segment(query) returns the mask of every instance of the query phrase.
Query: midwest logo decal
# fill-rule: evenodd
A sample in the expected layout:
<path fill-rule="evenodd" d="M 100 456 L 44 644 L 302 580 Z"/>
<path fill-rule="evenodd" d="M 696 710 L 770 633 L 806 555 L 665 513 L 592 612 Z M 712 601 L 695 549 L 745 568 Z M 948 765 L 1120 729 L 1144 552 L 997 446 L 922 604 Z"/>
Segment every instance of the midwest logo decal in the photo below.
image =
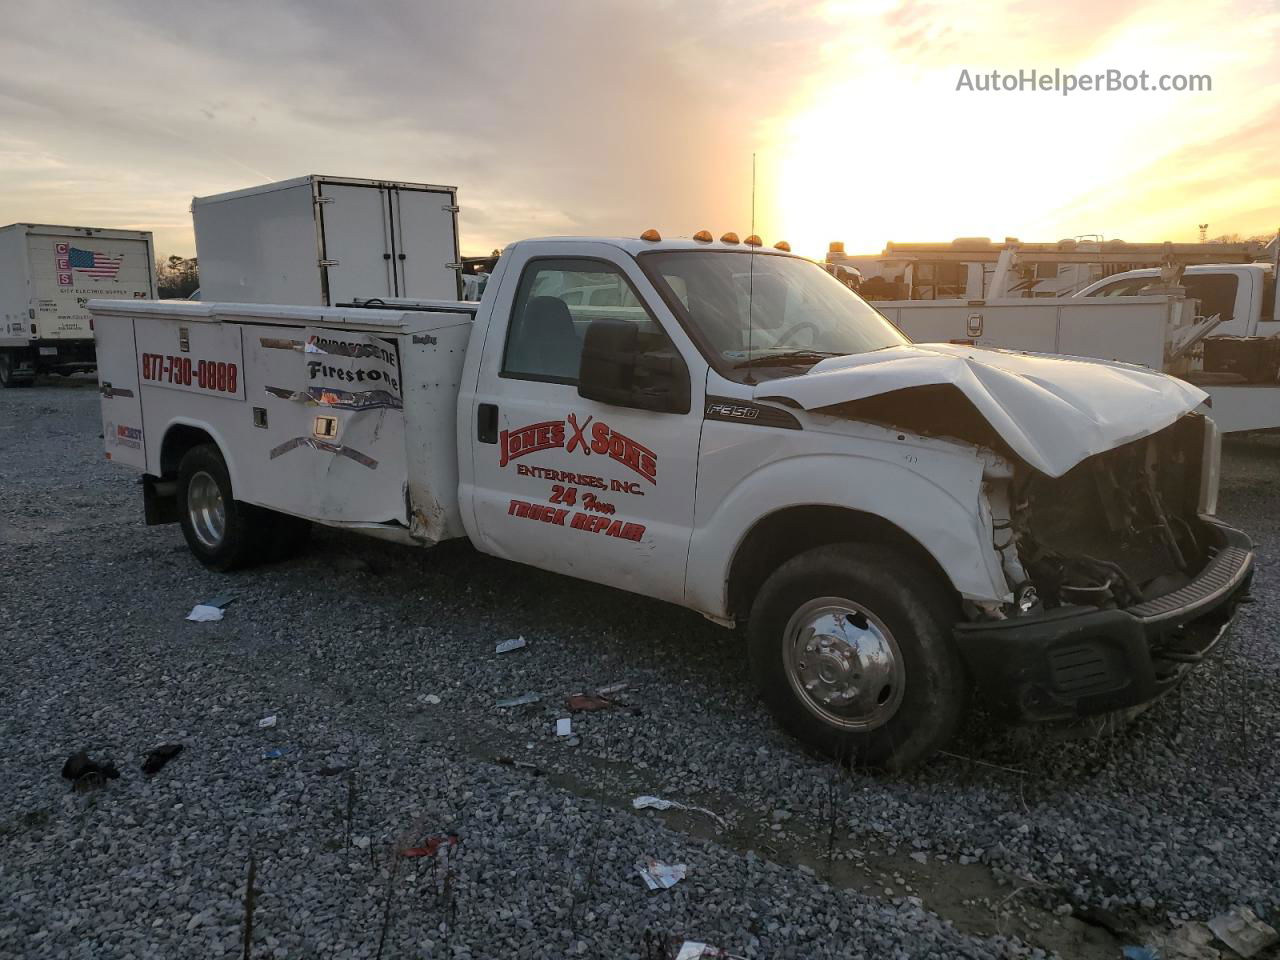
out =
<path fill-rule="evenodd" d="M 95 281 L 116 280 L 124 258 L 123 254 L 113 257 L 100 252 L 77 248 L 66 242 L 56 242 L 54 246 L 56 270 L 59 286 L 73 286 L 77 275 Z"/>
<path fill-rule="evenodd" d="M 605 455 L 635 472 L 649 482 L 656 485 L 658 454 L 622 433 L 612 430 L 604 421 L 595 421 L 592 415 L 580 424 L 576 415 L 571 413 L 564 419 L 537 422 L 514 430 L 502 430 L 500 436 L 500 468 L 524 456 L 546 450 L 562 448 L 571 453 L 580 450 L 584 456 Z"/>

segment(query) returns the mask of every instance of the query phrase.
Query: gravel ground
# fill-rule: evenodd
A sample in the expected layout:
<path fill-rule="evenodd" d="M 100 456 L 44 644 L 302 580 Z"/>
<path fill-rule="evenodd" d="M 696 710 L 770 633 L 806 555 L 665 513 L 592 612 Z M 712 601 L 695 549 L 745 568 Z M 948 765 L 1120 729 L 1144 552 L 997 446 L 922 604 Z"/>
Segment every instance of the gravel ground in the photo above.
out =
<path fill-rule="evenodd" d="M 93 384 L 60 380 L 0 395 L 0 640 L 5 653 L 0 731 L 0 956 L 109 958 L 242 955 L 247 871 L 255 863 L 252 957 L 654 957 L 682 938 L 710 941 L 744 957 L 1117 957 L 1119 947 L 1244 903 L 1275 924 L 1280 911 L 1280 713 L 1273 536 L 1280 521 L 1280 442 L 1271 438 L 1228 445 L 1222 513 L 1259 541 L 1259 577 L 1230 645 L 1180 690 L 1119 732 L 1080 738 L 1079 731 L 1002 729 L 975 718 L 946 755 L 903 778 L 847 772 L 809 756 L 777 730 L 750 692 L 741 637 L 674 607 L 483 557 L 461 544 L 423 552 L 323 530 L 301 558 L 225 576 L 203 570 L 188 553 L 176 526 L 145 528 L 134 475 L 103 460 Z M 574 737 L 555 736 L 565 694 L 626 680 L 625 708 L 574 716 Z M 59 774 L 69 753 L 117 760 L 123 775 L 95 792 L 73 793 Z M 689 877 L 668 891 L 647 892 L 635 865 L 646 857 L 689 866 Z M 182 619 L 195 602 L 233 593 L 224 621 L 199 625 Z M 447 859 L 394 856 L 441 832 L 459 836 Z M 148 749 L 180 741 L 186 749 L 153 778 L 137 769 Z M 633 811 L 636 794 L 656 794 L 717 813 Z M 502 709 L 495 700 L 538 691 L 541 702 Z M 529 646 L 498 657 L 493 644 L 521 634 Z"/>

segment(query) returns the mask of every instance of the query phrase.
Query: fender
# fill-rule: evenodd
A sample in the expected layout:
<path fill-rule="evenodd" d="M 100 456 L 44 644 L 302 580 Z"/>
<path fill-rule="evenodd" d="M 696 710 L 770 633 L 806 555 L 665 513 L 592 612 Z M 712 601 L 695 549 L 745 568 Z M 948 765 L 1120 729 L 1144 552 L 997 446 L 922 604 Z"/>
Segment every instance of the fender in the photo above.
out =
<path fill-rule="evenodd" d="M 792 456 L 767 463 L 745 474 L 724 494 L 703 493 L 702 472 L 686 582 L 686 605 L 722 618 L 728 615 L 728 578 L 736 551 L 756 523 L 779 510 L 797 506 L 828 506 L 874 514 L 896 525 L 929 551 L 961 597 L 987 600 L 1006 599 L 1010 593 L 991 542 L 992 535 L 981 489 L 983 465 L 981 459 L 951 454 L 932 459 L 933 479 L 893 461 L 851 453 Z"/>
<path fill-rule="evenodd" d="M 162 432 L 160 441 L 153 453 L 148 453 L 148 471 L 156 476 L 161 476 L 161 451 L 170 432 L 175 426 L 186 426 L 201 430 L 210 436 L 222 457 L 227 469 L 232 488 L 237 494 L 236 499 L 245 499 L 238 495 L 246 489 L 241 480 L 236 461 L 229 453 L 231 446 L 220 430 L 207 422 L 184 416 L 174 416 L 167 422 Z"/>

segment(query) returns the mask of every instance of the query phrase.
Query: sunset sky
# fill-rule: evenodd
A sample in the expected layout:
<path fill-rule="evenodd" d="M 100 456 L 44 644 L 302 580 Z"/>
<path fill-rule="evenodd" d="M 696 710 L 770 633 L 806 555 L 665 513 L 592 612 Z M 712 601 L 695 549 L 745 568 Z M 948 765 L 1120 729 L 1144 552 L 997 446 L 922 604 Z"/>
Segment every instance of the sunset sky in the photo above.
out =
<path fill-rule="evenodd" d="M 978 235 L 1045 241 L 1087 233 L 1143 241 L 1196 239 L 1196 223 L 1210 222 L 1210 235 L 1270 233 L 1280 226 L 1280 8 L 1276 0 L 1013 2 L 902 0 L 491 3 L 370 2 L 365 4 L 223 0 L 201 6 L 128 0 L 43 4 L 0 0 L 0 224 L 21 220 L 155 230 L 157 253 L 194 254 L 189 198 L 312 173 L 458 185 L 464 253 L 479 253 L 531 234 L 636 234 L 653 225 L 668 235 L 750 228 L 752 152 L 758 155 L 757 229 L 769 242 L 785 236 L 800 252 L 821 256 L 828 240 L 843 239 L 851 252 L 878 251 L 887 240 L 934 241 Z M 1212 92 L 957 92 L 959 72 L 1055 70 L 1084 74 L 1102 71 L 1209 74 Z"/>

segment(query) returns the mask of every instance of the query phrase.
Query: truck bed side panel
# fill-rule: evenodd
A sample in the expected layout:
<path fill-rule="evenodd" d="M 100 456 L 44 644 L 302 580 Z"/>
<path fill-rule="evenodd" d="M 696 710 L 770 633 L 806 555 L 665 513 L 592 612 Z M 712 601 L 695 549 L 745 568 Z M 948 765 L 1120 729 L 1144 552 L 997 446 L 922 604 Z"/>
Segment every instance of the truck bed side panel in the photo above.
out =
<path fill-rule="evenodd" d="M 141 472 L 147 469 L 144 426 L 142 415 L 137 353 L 135 349 L 134 320 L 129 317 L 112 316 L 100 318 L 97 328 L 101 338 L 97 346 L 98 372 L 105 455 L 114 462 L 124 464 Z"/>
<path fill-rule="evenodd" d="M 1058 299 L 1048 300 L 1011 300 L 972 304 L 959 301 L 902 301 L 876 304 L 877 308 L 916 342 L 970 342 L 977 346 L 1081 356 L 1136 363 L 1158 370 L 1163 368 L 1167 335 L 1182 319 L 1182 314 L 1174 315 L 1175 302 L 1166 297 L 1122 297 L 1110 301 Z"/>
<path fill-rule="evenodd" d="M 359 401 L 354 397 L 365 384 L 352 383 L 344 395 L 314 389 L 325 382 L 323 367 L 337 362 L 329 354 L 306 351 L 309 335 L 351 343 L 365 343 L 396 356 L 396 339 L 294 326 L 232 324 L 244 337 L 246 405 L 237 414 L 237 449 L 245 500 L 288 513 L 331 523 L 407 523 L 404 410 L 397 389 Z M 356 402 L 368 404 L 364 409 L 352 408 Z"/>
<path fill-rule="evenodd" d="M 407 422 L 406 452 L 412 509 L 411 526 L 416 537 L 432 542 L 466 535 L 459 506 L 458 400 L 464 362 L 472 327 L 471 316 L 440 314 L 424 318 L 428 326 L 401 339 L 405 405 L 411 412 Z M 464 455 L 471 454 L 469 444 Z"/>

